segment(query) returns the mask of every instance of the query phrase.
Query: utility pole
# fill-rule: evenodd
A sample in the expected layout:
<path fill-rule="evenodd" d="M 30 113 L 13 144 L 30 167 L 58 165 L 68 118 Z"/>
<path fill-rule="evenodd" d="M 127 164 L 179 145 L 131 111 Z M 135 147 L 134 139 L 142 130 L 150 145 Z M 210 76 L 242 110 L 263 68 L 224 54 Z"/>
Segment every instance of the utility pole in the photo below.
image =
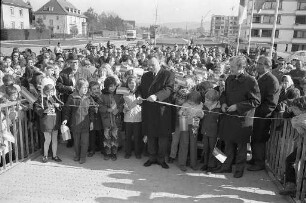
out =
<path fill-rule="evenodd" d="M 154 40 L 154 46 L 156 46 L 156 42 L 157 34 L 156 35 L 157 29 L 157 10 L 158 6 L 156 4 L 155 18 L 154 32 L 155 37 Z"/>

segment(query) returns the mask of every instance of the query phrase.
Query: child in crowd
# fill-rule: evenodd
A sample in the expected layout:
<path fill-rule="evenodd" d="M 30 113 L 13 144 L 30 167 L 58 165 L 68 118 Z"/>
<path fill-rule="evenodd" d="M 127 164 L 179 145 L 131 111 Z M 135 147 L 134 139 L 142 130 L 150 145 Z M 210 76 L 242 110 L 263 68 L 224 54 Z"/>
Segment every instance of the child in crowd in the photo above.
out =
<path fill-rule="evenodd" d="M 172 135 L 171 150 L 168 162 L 171 163 L 173 163 L 177 155 L 179 140 L 180 142 L 180 134 L 179 117 L 177 116 L 178 112 L 181 109 L 178 107 L 176 107 L 175 116 L 176 119 L 175 124 L 175 131 Z M 186 89 L 181 89 L 177 91 L 178 92 L 174 95 L 175 103 L 175 104 L 180 106 L 184 104 L 187 98 L 188 92 L 188 90 Z"/>
<path fill-rule="evenodd" d="M 2 77 L 3 84 L 4 85 L 0 86 L 0 97 L 4 96 L 6 93 L 6 87 L 13 85 L 17 90 L 19 93 L 20 91 L 20 86 L 16 84 L 15 85 L 15 80 L 13 76 L 8 74 L 7 74 L 5 75 L 4 75 L 3 79 Z"/>
<path fill-rule="evenodd" d="M 128 159 L 130 158 L 132 149 L 132 139 L 133 141 L 134 149 L 136 158 L 139 159 L 141 158 L 142 144 L 142 139 L 141 124 L 142 120 L 141 115 L 141 105 L 140 107 L 141 100 L 136 96 L 139 96 L 135 94 L 135 90 L 137 89 L 138 84 L 137 77 L 135 76 L 131 76 L 127 78 L 127 84 L 128 88 L 130 91 L 128 95 L 124 95 L 123 97 L 125 104 L 124 102 L 124 106 L 123 113 L 124 111 L 125 133 L 125 158 Z"/>
<path fill-rule="evenodd" d="M 45 140 L 44 143 L 44 154 L 42 160 L 43 163 L 46 163 L 48 160 L 48 151 L 52 139 L 52 151 L 53 155 L 52 160 L 59 162 L 63 161 L 57 156 L 57 149 L 58 141 L 57 139 L 58 135 L 58 131 L 60 127 L 61 123 L 61 106 L 64 104 L 54 96 L 55 89 L 54 85 L 48 84 L 43 87 L 43 96 L 38 98 L 38 100 L 34 104 L 34 111 L 39 115 L 40 119 L 40 130 L 43 132 Z"/>
<path fill-rule="evenodd" d="M 115 78 L 111 76 L 110 76 L 105 79 L 104 84 L 104 89 L 102 90 L 101 101 L 102 99 L 102 104 L 99 110 L 100 112 L 104 130 L 104 149 L 105 153 L 104 156 L 104 160 L 108 160 L 111 158 L 114 162 L 117 158 L 118 140 L 118 129 L 115 121 L 116 117 L 115 116 L 119 113 L 116 102 L 114 98 L 114 93 L 116 89 L 117 83 Z"/>
<path fill-rule="evenodd" d="M 102 143 L 103 139 L 102 130 L 103 129 L 102 124 L 101 114 L 98 112 L 98 108 L 96 106 L 95 109 L 93 123 L 93 128 L 89 133 L 89 150 L 88 157 L 92 157 L 94 155 L 97 148 L 97 143 L 99 144 L 98 147 L 98 148 L 102 153 L 101 147 L 102 149 Z M 100 84 L 96 81 L 91 81 L 89 84 L 90 95 L 93 100 L 97 105 L 97 106 L 102 104 L 102 102 L 100 98 L 101 96 Z M 98 137 L 98 142 L 96 142 L 97 140 Z"/>
<path fill-rule="evenodd" d="M 180 120 L 183 121 L 186 119 L 186 122 L 180 122 L 181 133 L 179 147 L 179 157 L 178 155 L 179 168 L 183 171 L 187 171 L 186 165 L 188 152 L 188 148 L 190 145 L 190 167 L 194 170 L 196 170 L 197 164 L 197 134 L 196 129 L 198 126 L 198 120 L 204 116 L 203 110 L 203 105 L 201 96 L 200 92 L 196 91 L 191 91 L 187 97 L 187 101 L 183 105 L 183 106 L 179 112 Z"/>
<path fill-rule="evenodd" d="M 56 83 L 56 79 L 54 77 L 54 66 L 50 64 L 48 64 L 45 68 L 44 70 L 45 76 L 42 81 L 42 84 L 52 84 L 54 87 Z"/>
<path fill-rule="evenodd" d="M 217 114 L 221 112 L 221 107 L 219 101 L 219 92 L 214 89 L 210 89 L 206 92 L 205 97 L 205 102 L 203 108 L 204 112 L 204 116 L 202 120 L 201 131 L 201 132 L 203 136 L 203 146 L 204 164 L 201 169 L 201 170 L 210 172 L 214 168 L 216 167 L 216 160 L 212 153 L 216 144 L 219 118 L 220 114 Z"/>
<path fill-rule="evenodd" d="M 80 165 L 86 162 L 86 157 L 88 148 L 89 136 L 89 130 L 93 130 L 93 124 L 92 122 L 94 118 L 94 114 L 93 102 L 89 95 L 87 95 L 88 89 L 88 83 L 86 79 L 80 78 L 76 83 L 76 91 L 69 96 L 67 101 L 63 110 L 63 114 L 64 118 L 62 124 L 66 125 L 69 120 L 69 122 L 74 140 L 74 146 L 75 154 L 74 161 L 79 161 Z"/>

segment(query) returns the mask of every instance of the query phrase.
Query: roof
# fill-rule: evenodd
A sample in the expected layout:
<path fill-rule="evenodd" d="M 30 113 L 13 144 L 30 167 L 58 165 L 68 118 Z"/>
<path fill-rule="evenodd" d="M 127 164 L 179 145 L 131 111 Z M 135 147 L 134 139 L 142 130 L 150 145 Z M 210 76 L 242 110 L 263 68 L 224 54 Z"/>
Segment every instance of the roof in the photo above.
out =
<path fill-rule="evenodd" d="M 22 0 L 1 0 L 1 4 L 5 4 L 15 6 L 17 7 L 30 8 L 28 9 L 32 8 L 31 5 L 30 5 L 26 3 Z"/>
<path fill-rule="evenodd" d="M 81 17 L 87 18 L 87 17 L 80 13 L 69 12 L 65 9 L 67 8 L 75 10 L 81 10 L 79 9 L 78 9 L 72 4 L 66 0 L 51 0 L 45 4 L 39 9 L 34 13 L 36 14 L 40 14 L 59 15 L 69 15 Z M 46 8 L 53 8 L 52 10 L 48 9 L 43 9 Z"/>

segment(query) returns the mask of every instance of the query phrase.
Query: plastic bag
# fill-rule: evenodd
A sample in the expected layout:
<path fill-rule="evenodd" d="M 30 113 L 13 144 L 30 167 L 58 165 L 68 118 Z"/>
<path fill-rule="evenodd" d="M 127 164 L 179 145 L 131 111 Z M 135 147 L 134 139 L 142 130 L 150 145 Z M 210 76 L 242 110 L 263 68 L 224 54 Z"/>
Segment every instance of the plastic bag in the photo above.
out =
<path fill-rule="evenodd" d="M 2 135 L 4 139 L 5 140 L 10 142 L 15 143 L 15 138 L 12 134 L 11 132 L 5 131 L 2 133 Z"/>
<path fill-rule="evenodd" d="M 71 139 L 71 136 L 69 128 L 65 125 L 61 125 L 61 129 L 60 127 L 63 141 L 67 141 L 67 140 Z"/>

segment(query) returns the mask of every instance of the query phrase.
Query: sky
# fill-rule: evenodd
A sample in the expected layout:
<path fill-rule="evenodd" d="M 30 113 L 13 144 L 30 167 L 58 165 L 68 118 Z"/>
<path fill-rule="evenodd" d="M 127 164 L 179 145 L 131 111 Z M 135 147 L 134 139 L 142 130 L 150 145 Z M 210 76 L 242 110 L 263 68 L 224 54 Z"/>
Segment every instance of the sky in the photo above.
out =
<path fill-rule="evenodd" d="M 85 12 L 90 7 L 94 8 L 95 12 L 99 14 L 103 11 L 108 12 L 114 12 L 125 20 L 135 20 L 136 24 L 141 23 L 149 23 L 151 24 L 155 22 L 155 12 L 157 7 L 157 23 L 159 24 L 173 22 L 200 22 L 203 15 L 205 21 L 209 21 L 212 14 L 219 15 L 238 15 L 239 0 L 69 0 L 72 4 L 83 12 Z M 50 0 L 29 0 L 35 12 L 43 5 Z"/>

